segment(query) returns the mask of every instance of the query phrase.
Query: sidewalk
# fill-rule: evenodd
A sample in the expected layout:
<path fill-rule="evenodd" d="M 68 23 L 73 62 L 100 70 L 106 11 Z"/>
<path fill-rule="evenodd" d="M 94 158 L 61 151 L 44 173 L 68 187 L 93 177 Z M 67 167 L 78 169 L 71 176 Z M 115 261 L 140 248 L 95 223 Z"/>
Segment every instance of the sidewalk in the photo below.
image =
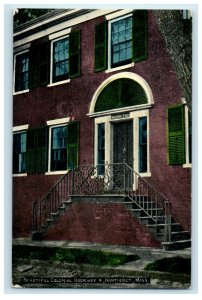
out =
<path fill-rule="evenodd" d="M 53 247 L 66 248 L 83 249 L 87 249 L 105 251 L 113 253 L 117 253 L 129 255 L 134 254 L 138 255 L 141 259 L 137 261 L 132 262 L 116 267 L 116 269 L 131 270 L 143 270 L 145 266 L 149 263 L 161 258 L 179 256 L 185 258 L 191 258 L 191 249 L 187 248 L 182 250 L 171 251 L 167 251 L 162 249 L 149 248 L 143 247 L 130 246 L 120 245 L 105 245 L 96 243 L 82 242 L 55 241 L 33 241 L 28 238 L 20 238 L 13 240 L 13 245 L 22 245 L 42 247 Z"/>

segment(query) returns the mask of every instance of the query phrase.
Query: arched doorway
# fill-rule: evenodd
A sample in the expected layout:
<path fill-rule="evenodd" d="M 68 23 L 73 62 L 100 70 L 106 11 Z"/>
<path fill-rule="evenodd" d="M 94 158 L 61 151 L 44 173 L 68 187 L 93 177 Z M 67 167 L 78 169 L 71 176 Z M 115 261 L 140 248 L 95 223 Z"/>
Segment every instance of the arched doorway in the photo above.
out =
<path fill-rule="evenodd" d="M 127 72 L 123 72 L 112 76 L 105 80 L 96 91 L 91 102 L 89 116 L 93 118 L 95 123 L 94 152 L 94 161 L 95 165 L 115 164 L 125 162 L 138 172 L 143 176 L 150 176 L 149 151 L 149 109 L 153 103 L 153 98 L 151 90 L 148 84 L 143 78 L 136 74 Z M 102 175 L 104 168 L 99 168 L 99 175 Z"/>

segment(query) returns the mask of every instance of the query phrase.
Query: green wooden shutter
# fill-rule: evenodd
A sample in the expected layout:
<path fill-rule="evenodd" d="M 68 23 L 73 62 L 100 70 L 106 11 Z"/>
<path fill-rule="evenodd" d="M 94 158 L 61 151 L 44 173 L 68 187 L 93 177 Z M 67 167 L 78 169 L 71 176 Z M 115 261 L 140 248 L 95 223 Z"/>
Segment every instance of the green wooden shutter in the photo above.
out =
<path fill-rule="evenodd" d="M 80 76 L 80 30 L 78 30 L 72 32 L 69 37 L 69 68 L 70 78 L 74 78 L 75 77 Z"/>
<path fill-rule="evenodd" d="M 105 70 L 107 66 L 107 25 L 106 21 L 95 26 L 94 48 L 94 71 L 97 72 Z"/>
<path fill-rule="evenodd" d="M 30 48 L 29 65 L 29 89 L 37 87 L 38 83 L 38 56 L 39 54 L 37 44 L 32 44 Z"/>
<path fill-rule="evenodd" d="M 35 153 L 36 145 L 36 130 L 34 129 L 29 129 L 27 132 L 27 141 L 26 158 L 26 165 L 27 173 L 34 173 L 36 170 L 36 157 Z"/>
<path fill-rule="evenodd" d="M 68 168 L 71 169 L 76 168 L 78 165 L 78 160 L 79 142 L 79 122 L 73 122 L 68 124 L 68 139 L 67 152 Z"/>
<path fill-rule="evenodd" d="M 49 72 L 50 66 L 50 42 L 48 41 L 44 41 L 39 44 L 38 53 L 39 58 L 38 67 L 38 85 L 41 86 L 46 85 L 49 83 L 50 71 Z"/>
<path fill-rule="evenodd" d="M 36 172 L 41 173 L 43 173 L 47 171 L 47 149 L 48 131 L 48 127 L 46 126 L 44 127 L 40 127 L 36 129 L 36 168 Z"/>
<path fill-rule="evenodd" d="M 169 160 L 169 164 L 172 165 L 177 165 L 185 163 L 185 129 L 184 110 L 184 106 L 182 105 L 178 105 L 180 106 L 172 107 L 168 108 L 168 113 L 167 117 L 168 125 L 168 144 Z"/>
<path fill-rule="evenodd" d="M 147 11 L 145 10 L 135 10 L 133 14 L 133 60 L 136 62 L 141 61 L 147 59 L 148 53 L 147 49 L 148 47 L 147 43 L 148 35 L 147 13 Z"/>

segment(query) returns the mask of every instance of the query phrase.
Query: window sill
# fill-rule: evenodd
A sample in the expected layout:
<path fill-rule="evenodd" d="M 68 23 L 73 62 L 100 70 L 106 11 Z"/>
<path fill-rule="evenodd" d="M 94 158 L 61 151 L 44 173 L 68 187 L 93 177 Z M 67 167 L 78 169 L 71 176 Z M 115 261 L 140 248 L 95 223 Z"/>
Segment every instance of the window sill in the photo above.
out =
<path fill-rule="evenodd" d="M 29 89 L 25 90 L 19 91 L 18 92 L 14 92 L 13 95 L 17 95 L 25 93 L 28 93 L 29 91 Z"/>
<path fill-rule="evenodd" d="M 126 65 L 125 65 L 114 68 L 108 68 L 105 72 L 105 73 L 109 73 L 121 70 L 135 66 L 135 63 L 134 62 Z"/>
<path fill-rule="evenodd" d="M 185 163 L 184 165 L 183 163 L 183 168 L 192 168 L 192 164 L 190 163 Z"/>
<path fill-rule="evenodd" d="M 63 170 L 65 171 L 50 171 L 45 173 L 45 175 L 64 175 L 68 173 L 68 170 Z"/>
<path fill-rule="evenodd" d="M 27 176 L 27 173 L 21 173 L 17 174 L 13 174 L 13 177 L 23 177 Z"/>
<path fill-rule="evenodd" d="M 48 84 L 47 86 L 50 87 L 63 84 L 71 82 L 70 81 L 70 79 L 65 80 L 61 81 L 60 81 L 53 83 Z"/>
<path fill-rule="evenodd" d="M 146 172 L 148 173 L 139 173 L 141 177 L 151 177 L 151 172 Z"/>

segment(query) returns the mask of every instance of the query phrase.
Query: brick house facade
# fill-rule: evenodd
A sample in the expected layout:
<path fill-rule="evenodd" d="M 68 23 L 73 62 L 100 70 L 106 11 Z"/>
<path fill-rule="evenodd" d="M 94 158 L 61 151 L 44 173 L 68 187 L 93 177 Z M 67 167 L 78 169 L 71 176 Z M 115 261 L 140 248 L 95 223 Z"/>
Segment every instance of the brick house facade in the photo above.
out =
<path fill-rule="evenodd" d="M 136 10 L 57 10 L 17 28 L 14 33 L 14 73 L 13 120 L 13 238 L 32 236 L 32 211 L 34 202 L 43 198 L 67 171 L 83 165 L 105 165 L 125 162 L 150 184 L 168 199 L 175 222 L 180 224 L 183 231 L 191 233 L 191 119 L 175 72 L 165 46 L 165 42 L 159 31 L 152 11 Z M 58 221 L 43 234 L 43 239 L 83 241 L 155 247 L 160 247 L 159 241 L 147 230 L 145 225 L 140 223 L 123 204 L 106 200 L 79 201 L 75 199 L 65 213 L 61 215 Z M 103 176 L 103 167 L 99 167 L 97 176 Z"/>

